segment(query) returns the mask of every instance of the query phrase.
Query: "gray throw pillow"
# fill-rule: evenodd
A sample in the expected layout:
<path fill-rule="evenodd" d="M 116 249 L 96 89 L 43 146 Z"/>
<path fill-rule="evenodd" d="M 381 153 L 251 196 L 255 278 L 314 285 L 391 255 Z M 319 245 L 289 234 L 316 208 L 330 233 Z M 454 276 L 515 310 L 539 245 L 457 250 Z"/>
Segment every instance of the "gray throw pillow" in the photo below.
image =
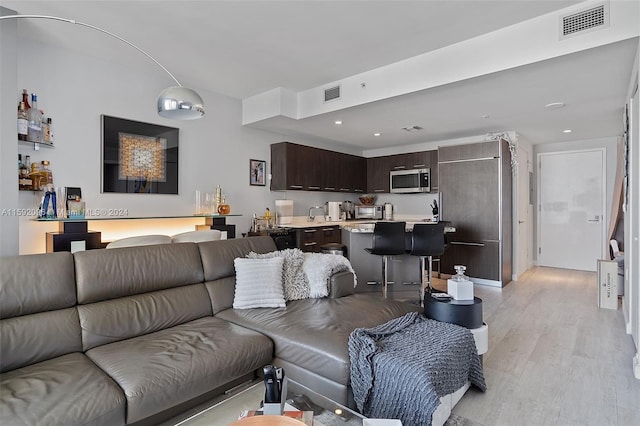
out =
<path fill-rule="evenodd" d="M 297 248 L 295 249 L 288 249 L 261 254 L 250 252 L 246 257 L 251 259 L 280 258 L 284 259 L 283 276 L 284 293 L 285 301 L 307 299 L 310 293 L 309 283 L 307 277 L 303 268 L 303 264 L 305 259 L 304 252 Z"/>

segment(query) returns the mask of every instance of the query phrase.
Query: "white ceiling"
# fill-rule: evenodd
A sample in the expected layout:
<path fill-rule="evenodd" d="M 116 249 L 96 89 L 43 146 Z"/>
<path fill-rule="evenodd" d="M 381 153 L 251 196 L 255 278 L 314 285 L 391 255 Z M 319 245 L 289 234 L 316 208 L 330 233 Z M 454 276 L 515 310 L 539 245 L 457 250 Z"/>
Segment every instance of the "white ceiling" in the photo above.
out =
<path fill-rule="evenodd" d="M 575 4 L 580 1 L 481 0 L 471 1 L 241 1 L 0 1 L 0 5 L 24 14 L 44 14 L 74 19 L 103 28 L 125 38 L 147 51 L 170 70 L 184 85 L 198 90 L 205 89 L 241 99 L 278 87 L 299 91 L 318 86 L 433 50 Z M 314 138 L 364 149 L 402 145 L 476 135 L 494 131 L 513 130 L 535 143 L 602 137 L 621 133 L 621 115 L 637 42 L 632 40 L 611 45 L 370 104 L 302 120 L 273 119 L 259 124 L 262 128 L 286 135 Z M 141 61 L 136 51 L 127 52 L 119 42 L 106 40 L 104 35 L 57 22 L 24 19 L 19 26 L 21 36 L 34 38 L 103 57 Z M 566 102 L 567 108 L 551 111 L 542 107 L 555 100 Z M 401 127 L 415 124 L 424 127 L 423 132 L 407 133 Z M 328 124 L 339 118 L 346 123 L 339 128 Z M 375 130 L 384 134 L 378 138 L 371 136 Z M 574 129 L 572 134 L 561 133 L 566 128 Z"/>

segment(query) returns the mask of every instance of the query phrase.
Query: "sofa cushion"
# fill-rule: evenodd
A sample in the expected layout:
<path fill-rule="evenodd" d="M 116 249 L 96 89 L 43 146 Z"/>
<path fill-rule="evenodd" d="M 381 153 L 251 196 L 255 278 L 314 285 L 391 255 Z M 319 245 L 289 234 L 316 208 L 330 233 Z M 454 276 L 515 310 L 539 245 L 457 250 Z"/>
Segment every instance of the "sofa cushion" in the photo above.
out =
<path fill-rule="evenodd" d="M 80 324 L 76 307 L 21 316 L 0 321 L 0 372 L 4 372 L 74 352 L 82 352 L 82 343 L 80 337 Z"/>
<path fill-rule="evenodd" d="M 125 419 L 126 405 L 124 394 L 112 380 L 82 353 L 72 353 L 12 371 L 2 375 L 0 386 L 0 422 L 3 426 L 22 425 L 109 425 L 124 424 Z"/>
<path fill-rule="evenodd" d="M 271 237 L 266 236 L 251 237 L 238 239 L 214 241 L 198 243 L 204 271 L 204 281 L 211 281 L 235 276 L 234 259 L 247 256 L 249 252 L 261 253 L 265 253 L 273 251 L 277 249 L 275 243 Z"/>
<path fill-rule="evenodd" d="M 412 311 L 421 311 L 420 306 L 387 299 L 380 299 L 379 295 L 356 294 L 335 299 L 310 299 L 288 302 L 286 309 L 250 309 L 244 310 L 230 309 L 220 312 L 215 316 L 231 322 L 257 331 L 271 338 L 274 343 L 275 356 L 341 384 L 347 385 L 349 380 L 349 358 L 347 346 L 349 335 L 356 327 L 372 327 Z"/>
<path fill-rule="evenodd" d="M 273 308 L 286 307 L 285 303 L 283 289 L 283 270 L 284 258 L 280 257 L 256 259 L 235 258 L 234 263 L 236 274 L 236 280 L 235 293 L 233 305 L 233 309 L 264 308 Z"/>
<path fill-rule="evenodd" d="M 82 329 L 82 338 L 83 350 L 88 350 L 94 347 L 137 336 L 150 333 L 194 320 L 200 318 L 212 315 L 211 306 L 207 291 L 202 283 L 158 291 L 101 302 L 78 306 L 78 312 Z"/>
<path fill-rule="evenodd" d="M 213 317 L 201 319 L 146 335 L 94 348 L 87 352 L 87 356 L 111 376 L 124 391 L 127 399 L 127 423 L 138 421 L 189 400 L 269 363 L 273 357 L 273 344 L 266 336 Z"/>
<path fill-rule="evenodd" d="M 121 248 L 112 250 L 91 250 L 74 253 L 76 273 L 78 304 L 84 304 L 170 288 L 198 283 L 203 281 L 203 270 L 197 245 L 193 243 L 183 243 Z"/>
<path fill-rule="evenodd" d="M 40 312 L 71 307 L 76 304 L 75 280 L 73 258 L 71 253 L 65 252 L 5 257 L 0 258 L 0 315 L 1 319 Z"/>

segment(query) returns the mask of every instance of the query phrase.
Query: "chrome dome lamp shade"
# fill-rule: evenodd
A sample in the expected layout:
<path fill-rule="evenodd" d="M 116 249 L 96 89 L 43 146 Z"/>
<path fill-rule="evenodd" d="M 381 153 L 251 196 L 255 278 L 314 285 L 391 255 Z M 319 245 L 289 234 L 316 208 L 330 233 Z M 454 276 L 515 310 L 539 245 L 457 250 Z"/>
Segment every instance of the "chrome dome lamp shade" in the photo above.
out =
<path fill-rule="evenodd" d="M 203 100 L 194 90 L 180 86 L 172 86 L 162 91 L 158 99 L 157 105 L 158 113 L 161 117 L 180 120 L 191 120 L 200 118 L 205 114 Z"/>
<path fill-rule="evenodd" d="M 167 69 L 148 53 L 132 43 L 117 35 L 101 28 L 88 24 L 70 19 L 52 16 L 40 15 L 5 15 L 0 17 L 0 20 L 26 18 L 55 20 L 82 26 L 98 31 L 117 39 L 135 49 L 152 61 L 168 74 L 173 79 L 177 85 L 168 88 L 162 91 L 158 99 L 157 106 L 158 114 L 163 117 L 178 120 L 191 120 L 201 118 L 205 112 L 203 100 L 194 90 L 184 87 L 180 83 Z"/>

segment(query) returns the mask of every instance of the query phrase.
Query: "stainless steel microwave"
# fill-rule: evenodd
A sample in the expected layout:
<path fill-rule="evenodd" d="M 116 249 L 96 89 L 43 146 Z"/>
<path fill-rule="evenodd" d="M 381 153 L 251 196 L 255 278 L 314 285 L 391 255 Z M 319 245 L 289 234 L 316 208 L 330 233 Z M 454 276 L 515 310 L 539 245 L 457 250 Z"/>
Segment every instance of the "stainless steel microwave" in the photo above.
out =
<path fill-rule="evenodd" d="M 383 213 L 383 205 L 355 205 L 355 219 L 367 219 L 378 220 L 382 219 Z"/>
<path fill-rule="evenodd" d="M 421 169 L 399 170 L 390 172 L 390 193 L 415 193 L 430 192 L 430 168 L 423 168 Z"/>

